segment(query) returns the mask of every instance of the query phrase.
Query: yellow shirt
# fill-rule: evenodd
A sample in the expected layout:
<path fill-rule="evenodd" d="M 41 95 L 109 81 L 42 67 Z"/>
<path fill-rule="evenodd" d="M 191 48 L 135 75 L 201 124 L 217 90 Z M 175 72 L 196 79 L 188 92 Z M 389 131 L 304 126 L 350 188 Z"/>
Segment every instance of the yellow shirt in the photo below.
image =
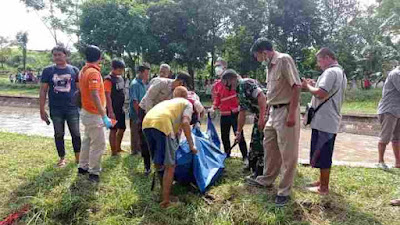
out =
<path fill-rule="evenodd" d="M 167 136 L 171 134 L 173 135 L 178 132 L 181 124 L 184 117 L 188 117 L 190 121 L 193 111 L 193 107 L 191 103 L 187 99 L 181 98 L 175 98 L 170 100 L 166 100 L 158 104 L 151 109 L 146 115 L 143 121 L 142 128 L 143 129 L 149 128 L 153 128 L 158 130 L 162 132 Z"/>

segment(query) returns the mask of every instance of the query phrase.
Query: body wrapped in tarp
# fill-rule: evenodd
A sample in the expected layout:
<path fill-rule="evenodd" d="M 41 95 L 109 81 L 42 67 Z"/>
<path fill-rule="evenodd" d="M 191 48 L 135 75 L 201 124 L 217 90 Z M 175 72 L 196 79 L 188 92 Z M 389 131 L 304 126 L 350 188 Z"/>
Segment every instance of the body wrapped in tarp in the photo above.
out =
<path fill-rule="evenodd" d="M 219 150 L 220 142 L 214 126 L 211 121 L 211 119 L 208 119 L 207 133 L 201 132 L 200 128 L 195 126 L 192 131 L 192 136 L 196 147 L 198 151 L 197 155 L 192 154 L 189 148 L 189 146 L 186 140 L 182 141 L 176 153 L 176 159 L 175 180 L 181 183 L 192 183 L 197 185 L 201 193 L 205 193 L 208 187 L 221 177 L 224 167 L 224 161 L 227 155 Z"/>

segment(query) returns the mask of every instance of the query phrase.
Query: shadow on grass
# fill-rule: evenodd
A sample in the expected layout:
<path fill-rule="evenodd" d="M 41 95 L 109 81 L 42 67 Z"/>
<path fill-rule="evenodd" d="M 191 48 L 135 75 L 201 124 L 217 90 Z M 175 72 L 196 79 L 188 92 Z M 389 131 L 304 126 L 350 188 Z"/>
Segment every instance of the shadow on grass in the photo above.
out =
<path fill-rule="evenodd" d="M 101 183 L 99 184 L 88 180 L 88 175 L 78 175 L 72 183 L 70 184 L 69 191 L 65 192 L 60 201 L 52 211 L 49 216 L 53 223 L 62 224 L 87 224 L 91 215 L 94 215 L 101 210 L 101 202 L 99 202 L 99 190 L 103 182 L 105 185 L 110 176 L 111 178 L 114 172 L 122 161 L 121 157 L 108 157 L 106 160 L 102 161 L 102 171 L 100 175 Z"/>
<path fill-rule="evenodd" d="M 75 164 L 71 163 L 66 166 L 67 167 L 61 168 L 54 168 L 54 165 L 50 165 L 45 168 L 40 174 L 30 179 L 26 182 L 22 184 L 15 190 L 11 193 L 8 203 L 10 204 L 14 204 L 18 205 L 25 204 L 32 198 L 36 197 L 39 193 L 44 195 L 49 192 L 55 187 L 62 183 L 66 178 L 70 176 L 71 171 L 76 168 Z"/>
<path fill-rule="evenodd" d="M 328 196 L 320 196 L 318 201 L 314 198 L 309 200 L 296 200 L 292 203 L 295 211 L 296 219 L 302 221 L 314 221 L 315 223 L 316 218 L 322 218 L 326 221 L 318 221 L 318 223 L 326 223 L 327 220 L 331 224 L 361 224 L 365 225 L 370 224 L 378 225 L 383 223 L 370 214 L 362 212 L 360 209 L 346 200 L 346 197 L 334 192 L 331 190 Z M 308 178 L 303 176 L 301 173 L 298 173 L 298 177 L 299 183 L 302 187 L 296 187 L 302 192 L 306 193 L 305 184 L 311 182 Z"/>
<path fill-rule="evenodd" d="M 29 178 L 27 182 L 17 187 L 10 195 L 8 202 L 12 209 L 16 209 L 21 207 L 21 205 L 30 204 L 30 211 L 26 218 L 35 218 L 35 222 L 40 221 L 42 216 L 47 213 L 42 207 L 45 203 L 45 199 L 41 198 L 50 192 L 62 183 L 69 177 L 71 172 L 76 168 L 75 164 L 71 163 L 63 168 L 55 168 L 54 165 L 50 165 L 44 168 L 42 172 L 33 178 Z"/>
<path fill-rule="evenodd" d="M 133 157 L 131 156 L 124 159 L 123 166 L 127 171 L 127 173 L 132 185 L 132 189 L 138 197 L 138 201 L 126 207 L 125 217 L 130 218 L 140 218 L 140 224 L 189 224 L 193 221 L 193 214 L 191 215 L 187 214 L 189 203 L 191 209 L 195 210 L 197 206 L 190 203 L 196 198 L 198 199 L 198 194 L 194 194 L 191 187 L 186 185 L 174 184 L 172 188 L 172 194 L 178 196 L 180 203 L 177 207 L 173 207 L 169 209 L 162 209 L 159 207 L 161 187 L 157 175 L 156 178 L 156 184 L 154 190 L 150 191 L 154 173 L 154 168 L 150 176 L 144 176 L 144 170 L 142 166 L 143 162 L 140 157 Z"/>

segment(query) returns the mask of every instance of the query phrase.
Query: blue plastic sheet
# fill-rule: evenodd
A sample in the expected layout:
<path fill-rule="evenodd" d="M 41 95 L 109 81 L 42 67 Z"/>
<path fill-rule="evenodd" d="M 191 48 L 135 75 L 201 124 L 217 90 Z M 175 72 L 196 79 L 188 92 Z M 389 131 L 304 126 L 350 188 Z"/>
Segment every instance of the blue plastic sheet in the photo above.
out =
<path fill-rule="evenodd" d="M 176 153 L 176 159 L 175 180 L 181 183 L 193 183 L 197 185 L 201 193 L 205 193 L 208 187 L 213 184 L 220 178 L 224 169 L 224 162 L 226 158 L 226 154 L 220 151 L 220 141 L 215 128 L 210 118 L 208 120 L 207 132 L 203 133 L 197 126 L 192 131 L 192 136 L 196 147 L 198 151 L 197 155 L 192 154 L 186 141 L 181 142 L 179 148 Z"/>

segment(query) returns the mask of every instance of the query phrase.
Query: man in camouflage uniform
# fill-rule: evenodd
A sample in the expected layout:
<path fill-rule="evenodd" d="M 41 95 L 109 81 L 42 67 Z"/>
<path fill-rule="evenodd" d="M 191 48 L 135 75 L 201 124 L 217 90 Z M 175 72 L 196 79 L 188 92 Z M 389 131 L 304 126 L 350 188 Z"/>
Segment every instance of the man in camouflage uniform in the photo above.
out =
<path fill-rule="evenodd" d="M 267 110 L 265 90 L 258 81 L 249 78 L 243 79 L 233 70 L 226 70 L 222 76 L 222 83 L 229 89 L 236 89 L 239 100 L 240 108 L 238 119 L 238 126 L 236 134 L 235 142 L 239 142 L 242 138 L 242 133 L 246 118 L 246 111 L 249 111 L 254 114 L 254 123 L 251 137 L 249 157 L 249 167 L 253 173 L 252 178 L 256 178 L 258 176 L 263 174 L 264 160 L 264 151 L 262 142 L 263 140 L 263 131 L 265 123 L 265 117 Z"/>

